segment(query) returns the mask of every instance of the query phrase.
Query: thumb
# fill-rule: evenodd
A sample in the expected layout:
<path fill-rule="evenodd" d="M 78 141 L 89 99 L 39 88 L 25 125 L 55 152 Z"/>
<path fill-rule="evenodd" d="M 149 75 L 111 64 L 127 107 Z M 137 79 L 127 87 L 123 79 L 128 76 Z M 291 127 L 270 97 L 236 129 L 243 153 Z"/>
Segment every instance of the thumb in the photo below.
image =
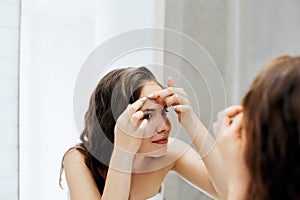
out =
<path fill-rule="evenodd" d="M 173 77 L 169 76 L 167 79 L 167 86 L 170 87 L 175 87 L 175 85 Z"/>
<path fill-rule="evenodd" d="M 142 138 L 146 138 L 144 135 L 144 131 L 147 125 L 148 125 L 148 121 L 145 119 L 144 119 L 138 128 L 137 133 L 137 137 Z"/>
<path fill-rule="evenodd" d="M 231 123 L 230 128 L 234 133 L 238 133 L 238 137 L 240 138 L 244 135 L 241 134 L 244 134 L 242 130 L 243 130 L 243 114 L 241 113 L 239 114 L 233 118 L 232 125 Z"/>

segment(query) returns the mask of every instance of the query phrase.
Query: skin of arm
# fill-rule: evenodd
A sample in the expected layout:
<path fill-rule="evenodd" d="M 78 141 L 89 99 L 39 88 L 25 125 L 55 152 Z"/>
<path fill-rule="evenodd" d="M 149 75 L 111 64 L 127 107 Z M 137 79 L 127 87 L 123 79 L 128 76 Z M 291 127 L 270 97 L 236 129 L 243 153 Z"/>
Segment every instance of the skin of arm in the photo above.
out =
<path fill-rule="evenodd" d="M 208 174 L 206 167 L 203 161 L 200 156 L 194 149 L 184 142 L 180 140 L 176 139 L 174 139 L 172 146 L 174 146 L 174 149 L 176 148 L 176 150 L 172 150 L 173 152 L 177 150 L 177 155 L 181 155 L 180 156 L 176 161 L 172 168 L 172 170 L 176 171 L 179 175 L 191 183 L 196 186 L 204 192 L 215 198 L 219 197 L 218 196 Z M 183 154 L 181 153 L 184 152 Z"/>
<path fill-rule="evenodd" d="M 227 195 L 227 174 L 225 169 L 222 164 L 223 162 L 219 149 L 215 145 L 216 141 L 211 135 L 206 128 L 198 118 L 199 117 L 195 116 L 193 118 L 194 123 L 189 123 L 189 126 L 184 126 L 191 138 L 193 138 L 193 142 L 196 148 L 200 155 L 205 166 L 201 166 L 202 170 L 207 171 L 216 193 L 214 196 L 218 199 L 224 199 Z"/>
<path fill-rule="evenodd" d="M 244 154 L 246 145 L 246 133 L 243 127 L 243 110 L 241 106 L 232 106 L 225 109 L 226 116 L 225 125 L 223 123 L 222 117 L 219 117 L 217 122 L 214 123 L 214 132 L 219 132 L 222 134 L 218 143 L 218 148 L 222 152 L 222 156 L 224 161 L 224 166 L 228 174 L 228 194 L 227 199 L 247 199 L 247 190 L 249 185 L 250 177 L 244 158 Z M 219 113 L 220 116 L 224 116 L 224 111 Z"/>
<path fill-rule="evenodd" d="M 201 180 L 202 181 L 210 180 L 213 187 L 207 191 L 219 199 L 224 199 L 227 195 L 227 181 L 226 172 L 222 165 L 222 158 L 219 151 L 216 147 L 212 148 L 215 144 L 215 140 L 209 133 L 205 126 L 201 122 L 198 117 L 193 111 L 188 99 L 187 95 L 182 88 L 176 88 L 172 77 L 168 77 L 167 82 L 168 88 L 157 92 L 149 97 L 158 99 L 159 101 L 163 101 L 168 107 L 172 106 L 177 114 L 179 123 L 185 128 L 193 142 L 199 154 L 202 158 L 202 162 L 195 162 L 191 159 L 185 157 L 186 155 L 180 158 L 175 168 L 177 172 L 185 178 L 198 186 L 203 187 L 203 185 L 199 185 Z M 197 167 L 200 169 L 196 171 L 199 175 L 199 181 L 193 178 L 195 175 L 191 169 L 192 167 L 195 171 Z M 201 179 L 201 177 L 206 177 L 206 179 Z M 208 172 L 209 176 L 204 175 Z M 204 162 L 205 168 L 203 165 Z"/>
<path fill-rule="evenodd" d="M 131 182 L 131 175 L 132 165 L 134 157 L 134 154 L 129 155 L 131 154 L 126 155 L 122 152 L 119 150 L 114 150 L 112 156 L 110 165 L 114 166 L 118 166 L 119 170 L 114 167 L 110 167 L 108 171 L 104 189 L 102 198 L 100 198 L 104 200 L 119 199 L 124 199 L 128 200 Z"/>
<path fill-rule="evenodd" d="M 127 109 L 122 113 L 118 119 L 114 130 L 115 134 L 115 141 L 114 148 L 111 159 L 109 169 L 107 175 L 104 189 L 102 199 L 107 200 L 117 199 L 120 200 L 128 200 L 130 195 L 131 177 L 132 169 L 134 158 L 136 153 L 140 147 L 143 135 L 143 131 L 147 125 L 147 120 L 143 120 L 139 123 L 143 116 L 143 112 L 139 111 L 140 107 L 145 103 L 146 98 L 142 98 L 130 105 L 128 105 Z"/>
<path fill-rule="evenodd" d="M 122 200 L 128 200 L 130 190 L 132 166 L 135 155 L 141 144 L 141 139 L 143 135 L 143 131 L 147 124 L 147 120 L 143 120 L 141 123 L 137 123 L 143 117 L 143 113 L 139 109 L 143 104 L 146 99 L 143 98 L 128 106 L 126 110 L 121 114 L 117 121 L 114 132 L 115 132 L 115 143 L 113 152 L 111 157 L 110 164 L 105 182 L 105 185 L 102 196 L 101 196 L 91 173 L 84 161 L 84 156 L 78 150 L 72 150 L 67 153 L 63 161 L 67 182 L 69 188 L 71 200 L 81 200 L 85 199 L 90 200 L 115 200 L 113 199 Z"/>
<path fill-rule="evenodd" d="M 190 146 L 183 155 L 177 161 L 173 169 L 183 177 L 192 183 L 201 188 L 210 194 L 214 197 L 218 199 L 224 199 L 227 195 L 227 190 L 226 173 L 223 167 L 222 163 L 222 159 L 220 154 L 217 148 L 213 148 L 208 154 L 208 152 L 212 147 L 214 140 L 208 140 L 212 143 L 209 145 L 203 143 L 206 137 L 212 137 L 210 136 L 205 136 L 208 134 L 206 128 L 203 126 L 200 130 L 194 129 L 192 133 L 196 135 L 194 136 L 193 142 L 199 154 L 192 148 Z M 207 145 L 207 149 L 204 149 L 200 144 Z M 202 150 L 206 155 L 203 159 L 203 155 L 201 155 Z M 197 133 L 195 134 L 195 130 Z"/>

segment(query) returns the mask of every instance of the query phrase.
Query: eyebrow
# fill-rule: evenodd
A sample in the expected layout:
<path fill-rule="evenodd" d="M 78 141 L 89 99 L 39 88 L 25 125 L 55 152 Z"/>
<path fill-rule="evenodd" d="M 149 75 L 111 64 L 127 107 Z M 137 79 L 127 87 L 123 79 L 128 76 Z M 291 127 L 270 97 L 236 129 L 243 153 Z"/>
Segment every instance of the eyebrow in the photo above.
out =
<path fill-rule="evenodd" d="M 154 108 L 148 108 L 141 111 L 144 112 L 153 112 L 157 110 Z M 162 110 L 167 108 L 167 106 L 164 106 Z"/>
<path fill-rule="evenodd" d="M 153 109 L 149 108 L 150 109 L 145 109 L 141 111 L 145 112 L 149 111 L 147 112 L 152 112 L 156 110 L 157 109 Z"/>

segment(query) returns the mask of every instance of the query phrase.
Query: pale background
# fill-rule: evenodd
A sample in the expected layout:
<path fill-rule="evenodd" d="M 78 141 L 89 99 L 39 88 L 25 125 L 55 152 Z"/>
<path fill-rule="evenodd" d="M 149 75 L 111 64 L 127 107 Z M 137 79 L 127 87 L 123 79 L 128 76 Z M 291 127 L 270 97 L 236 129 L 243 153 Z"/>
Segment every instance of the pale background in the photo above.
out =
<path fill-rule="evenodd" d="M 0 153 L 1 157 L 0 174 L 0 200 L 15 200 L 66 199 L 66 191 L 58 188 L 58 180 L 61 157 L 66 149 L 76 143 L 78 135 L 73 118 L 73 93 L 75 81 L 81 66 L 89 54 L 99 45 L 108 39 L 125 31 L 141 28 L 152 27 L 168 28 L 184 33 L 204 46 L 217 64 L 225 84 L 226 96 L 226 105 L 239 103 L 254 76 L 268 60 L 278 55 L 287 54 L 300 54 L 300 0 L 247 0 L 243 1 L 235 0 L 214 1 L 202 0 L 134 0 L 130 1 L 104 0 L 0 0 L 0 139 Z M 166 181 L 166 199 L 208 199 L 205 195 L 184 182 L 175 174 L 170 174 Z M 187 71 L 185 63 L 166 54 L 147 53 L 118 61 L 120 65 L 140 65 L 153 62 L 163 62 L 185 75 Z M 221 106 L 223 99 L 216 100 L 219 106 L 213 109 L 210 100 L 200 96 L 204 86 L 200 84 L 192 72 L 189 76 L 194 89 L 201 100 L 200 104 L 201 118 L 208 127 Z M 166 75 L 162 69 L 156 72 L 162 80 Z M 189 54 L 194 54 L 182 43 L 182 50 Z M 164 45 L 168 47 L 173 44 L 164 39 Z M 210 81 L 215 77 L 205 76 Z"/>

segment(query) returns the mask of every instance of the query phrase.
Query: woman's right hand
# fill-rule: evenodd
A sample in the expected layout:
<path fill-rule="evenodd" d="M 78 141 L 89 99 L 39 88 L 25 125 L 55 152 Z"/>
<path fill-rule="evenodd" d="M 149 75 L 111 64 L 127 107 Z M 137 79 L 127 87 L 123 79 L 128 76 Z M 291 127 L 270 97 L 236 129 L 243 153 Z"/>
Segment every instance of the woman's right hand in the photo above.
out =
<path fill-rule="evenodd" d="M 240 106 L 232 106 L 227 108 L 223 111 L 219 112 L 218 116 L 218 120 L 213 125 L 214 133 L 219 139 L 218 143 L 218 147 L 222 153 L 223 161 L 224 159 L 224 164 L 228 167 L 227 171 L 232 171 L 233 174 L 236 174 L 237 170 L 239 170 L 234 168 L 240 168 L 246 164 L 243 163 L 244 159 L 243 155 L 245 148 L 245 132 L 243 126 L 243 108 Z"/>
<path fill-rule="evenodd" d="M 146 119 L 142 120 L 143 116 L 143 112 L 139 110 L 144 103 L 147 99 L 148 98 L 144 97 L 131 104 L 129 104 L 125 111 L 121 114 L 117 120 L 115 128 L 115 140 L 114 144 L 117 149 L 125 152 L 126 153 L 135 154 L 139 149 L 142 141 L 144 130 L 148 123 Z"/>
<path fill-rule="evenodd" d="M 226 169 L 227 173 L 229 190 L 227 194 L 238 196 L 238 193 L 244 193 L 243 189 L 247 187 L 249 179 L 249 175 L 244 156 L 245 152 L 246 144 L 246 133 L 244 127 L 243 112 L 243 108 L 240 106 L 232 106 L 219 113 L 217 122 L 215 122 L 213 126 L 215 134 L 220 138 L 217 144 L 222 156 L 224 165 Z"/>

